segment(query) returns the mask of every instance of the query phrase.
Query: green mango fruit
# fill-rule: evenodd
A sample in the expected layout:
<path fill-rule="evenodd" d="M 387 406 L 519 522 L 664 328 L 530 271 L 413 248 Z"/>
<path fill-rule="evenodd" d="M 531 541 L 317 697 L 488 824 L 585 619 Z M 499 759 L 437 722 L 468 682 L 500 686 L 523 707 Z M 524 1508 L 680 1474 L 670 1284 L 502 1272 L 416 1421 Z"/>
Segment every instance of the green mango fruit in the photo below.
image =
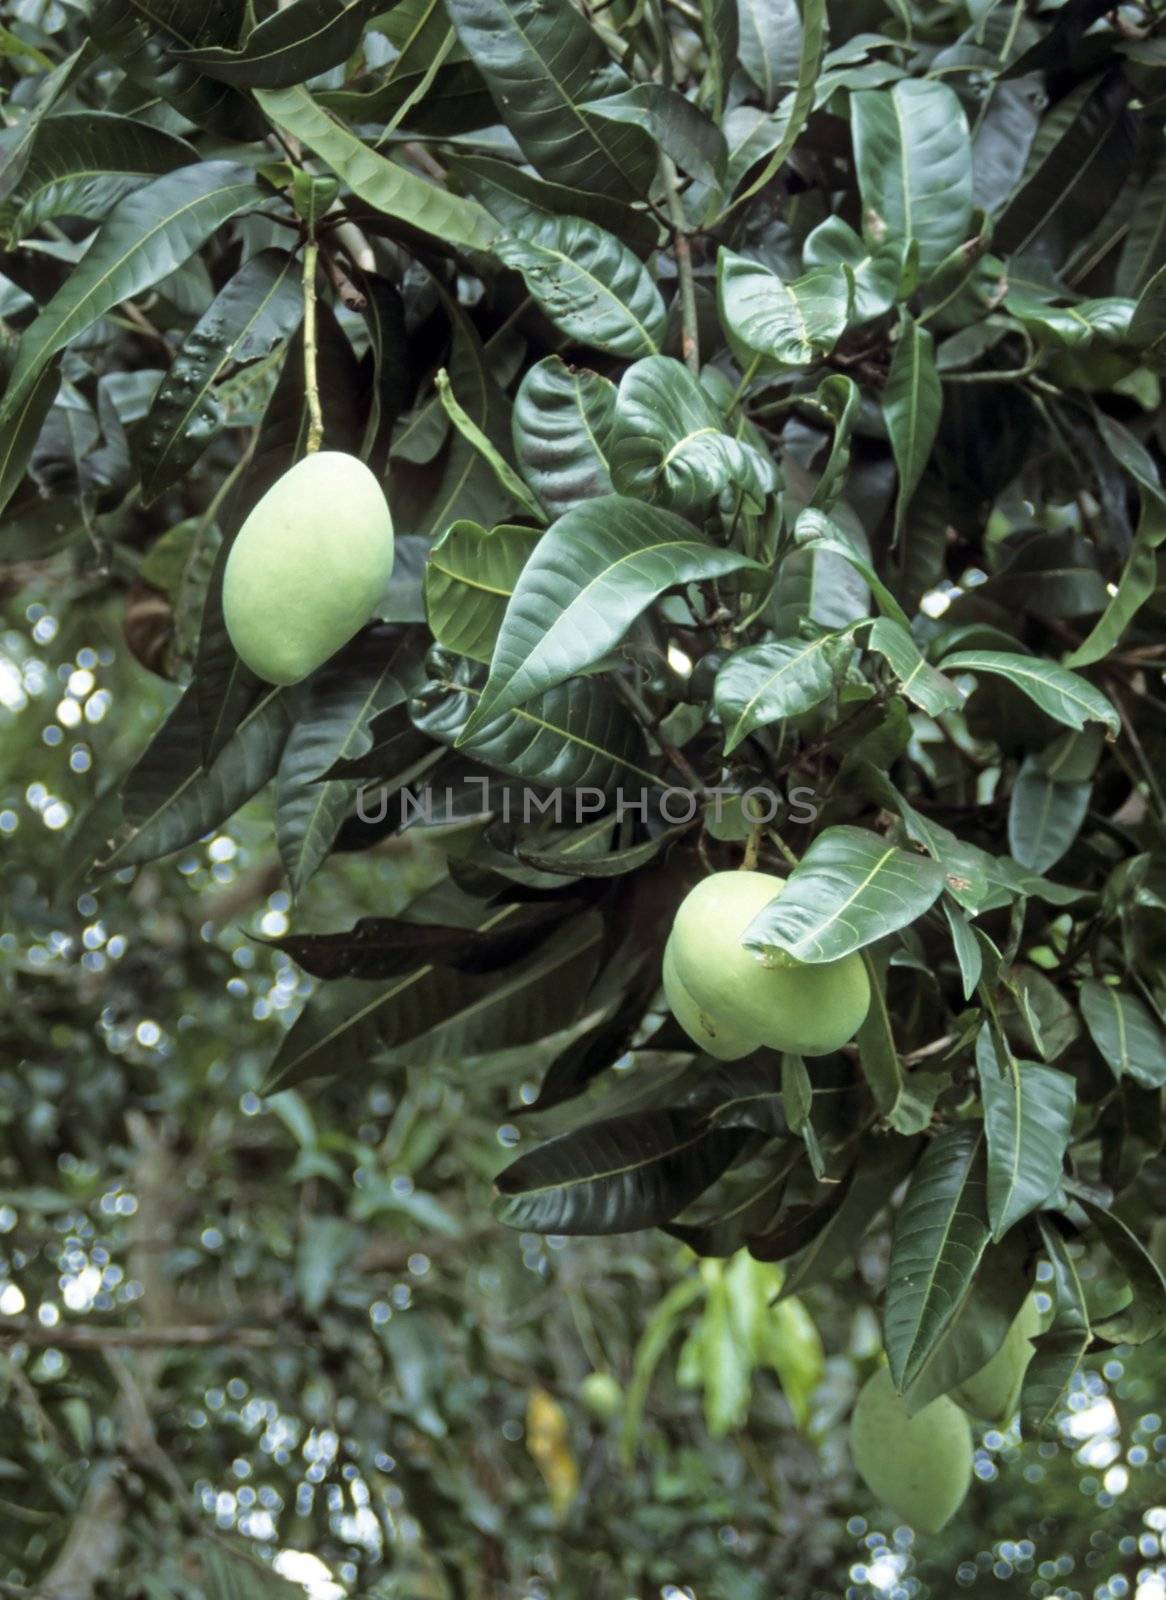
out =
<path fill-rule="evenodd" d="M 1017 1412 L 1024 1377 L 1034 1352 L 1033 1339 L 1043 1330 L 1045 1319 L 1033 1295 L 1029 1294 L 1013 1321 L 1001 1346 L 986 1364 L 954 1390 L 951 1397 L 973 1415 L 998 1424 L 1007 1424 Z"/>
<path fill-rule="evenodd" d="M 911 1416 L 902 1397 L 896 1393 L 888 1368 L 882 1367 L 870 1377 L 860 1392 L 852 1417 L 850 1435 L 851 1453 L 857 1471 L 875 1497 L 919 1532 L 935 1533 L 942 1529 L 963 1503 L 971 1483 L 973 1456 L 972 1432 L 966 1415 L 948 1396 L 939 1397 Z"/>
<path fill-rule="evenodd" d="M 580 1397 L 586 1409 L 599 1421 L 606 1422 L 613 1420 L 622 1409 L 624 1401 L 623 1389 L 617 1379 L 611 1373 L 594 1371 L 584 1378 L 580 1387 Z"/>
<path fill-rule="evenodd" d="M 851 1040 L 865 1018 L 870 1002 L 869 980 L 857 952 L 831 962 L 807 964 L 779 955 L 765 960 L 743 946 L 740 938 L 758 913 L 781 892 L 785 880 L 771 874 L 744 870 L 716 873 L 704 879 L 687 896 L 678 911 L 669 940 L 671 958 L 666 961 L 665 988 L 675 1017 L 695 1041 L 722 1059 L 736 1059 L 763 1044 L 779 1051 L 811 1056 L 829 1053 Z"/>
<path fill-rule="evenodd" d="M 674 1017 L 687 1034 L 708 1053 L 721 1060 L 735 1060 L 759 1048 L 760 1040 L 749 1037 L 703 1014 L 677 975 L 672 936 L 666 944 L 663 962 L 663 981 L 665 994 Z"/>
<path fill-rule="evenodd" d="M 358 458 L 342 452 L 320 451 L 297 462 L 268 490 L 248 515 L 230 550 L 223 577 L 223 616 L 234 649 L 249 668 L 267 682 L 283 685 L 299 682 L 337 652 L 369 619 L 388 584 L 395 556 L 391 514 L 378 480 Z"/>

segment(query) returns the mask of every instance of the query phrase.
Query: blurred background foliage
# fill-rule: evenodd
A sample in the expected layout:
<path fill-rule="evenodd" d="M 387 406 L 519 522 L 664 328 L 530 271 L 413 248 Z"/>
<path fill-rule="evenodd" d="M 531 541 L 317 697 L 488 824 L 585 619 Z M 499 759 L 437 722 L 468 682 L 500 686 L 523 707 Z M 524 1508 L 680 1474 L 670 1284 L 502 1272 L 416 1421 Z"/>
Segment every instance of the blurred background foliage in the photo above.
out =
<path fill-rule="evenodd" d="M 505 1118 L 513 1061 L 424 1074 L 396 1104 L 376 1080 L 335 1081 L 309 1102 L 292 1090 L 261 1102 L 256 1092 L 276 1038 L 312 985 L 267 939 L 287 930 L 288 901 L 272 851 L 268 803 L 257 800 L 220 832 L 167 862 L 82 886 L 64 843 L 71 823 L 140 744 L 173 692 L 133 660 L 112 607 L 79 603 L 74 564 L 62 559 L 5 608 L 0 635 L 0 973 L 3 990 L 0 1183 L 0 1595 L 166 1600 L 512 1597 L 701 1600 L 986 1594 L 1154 1600 L 1166 1593 L 1166 1426 L 1161 1345 L 1109 1352 L 1079 1373 L 1053 1439 L 979 1431 L 973 1494 L 944 1534 L 919 1544 L 874 1506 L 849 1465 L 843 1429 L 856 1388 L 878 1357 L 871 1291 L 885 1272 L 886 1233 L 876 1229 L 839 1277 L 782 1306 L 777 1339 L 757 1334 L 779 1270 L 739 1257 L 703 1263 L 662 1235 L 566 1240 L 509 1233 L 489 1219 L 489 1183 L 520 1134 Z M 304 895 L 301 927 L 334 926 L 407 900 L 446 871 L 440 833 L 412 830 L 367 853 L 333 855 Z M 585 1378 L 597 1369 L 619 1381 L 609 1419 Z M 635 1073 L 668 1069 L 667 1057 L 638 1052 Z M 549 1111 L 531 1133 L 556 1131 Z"/>

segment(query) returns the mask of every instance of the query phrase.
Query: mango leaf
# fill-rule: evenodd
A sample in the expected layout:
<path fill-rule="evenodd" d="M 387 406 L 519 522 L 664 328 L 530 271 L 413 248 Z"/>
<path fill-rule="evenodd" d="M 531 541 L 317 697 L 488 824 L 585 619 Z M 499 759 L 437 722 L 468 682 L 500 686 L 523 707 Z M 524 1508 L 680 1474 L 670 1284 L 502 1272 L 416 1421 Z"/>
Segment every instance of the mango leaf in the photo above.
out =
<path fill-rule="evenodd" d="M 519 469 L 552 517 L 612 490 L 608 454 L 608 435 L 617 392 L 611 381 L 588 370 L 569 366 L 553 354 L 534 364 L 523 377 L 515 398 L 513 414 L 513 442 Z"/>
<path fill-rule="evenodd" d="M 803 40 L 802 22 L 796 0 L 738 0 L 739 55 L 740 64 L 761 93 L 765 106 L 771 110 L 777 106 L 782 88 L 796 78 Z"/>
<path fill-rule="evenodd" d="M 1116 647 L 1135 616 L 1157 587 L 1158 551 L 1166 540 L 1166 501 L 1154 460 L 1134 436 L 1113 419 L 1097 413 L 1098 428 L 1104 441 L 1121 466 L 1137 480 L 1141 495 L 1141 511 L 1136 534 L 1113 593 L 1103 613 L 1083 643 L 1063 659 L 1063 666 L 1073 669 L 1100 661 Z"/>
<path fill-rule="evenodd" d="M 587 103 L 587 118 L 626 123 L 644 129 L 662 150 L 666 150 L 678 167 L 701 183 L 715 186 L 723 180 L 727 157 L 727 149 L 723 133 L 707 115 L 675 89 L 652 83 L 637 83 L 626 91 Z"/>
<path fill-rule="evenodd" d="M 729 756 L 754 729 L 811 709 L 831 695 L 853 651 L 845 634 L 834 632 L 810 640 L 798 638 L 766 642 L 731 653 L 717 674 L 714 687 L 714 704 L 724 732 L 724 753 Z"/>
<path fill-rule="evenodd" d="M 303 85 L 279 90 L 256 89 L 255 96 L 265 114 L 287 134 L 306 145 L 341 178 L 346 187 L 376 210 L 452 246 L 488 253 L 499 229 L 487 212 L 473 201 L 454 196 L 379 155 L 318 104 Z"/>
<path fill-rule="evenodd" d="M 11 128 L 0 152 L 0 200 L 7 200 L 17 188 L 29 158 L 40 124 L 69 87 L 74 78 L 90 57 L 93 43 L 87 37 L 80 46 L 55 67 L 43 75 L 37 85 L 36 104 L 27 108 L 22 123 Z"/>
<path fill-rule="evenodd" d="M 1040 1218 L 1039 1225 L 1046 1255 L 1052 1268 L 1051 1292 L 1054 1303 L 1054 1315 L 1052 1325 L 1034 1340 L 1034 1353 L 1022 1384 L 1020 1409 L 1024 1431 L 1039 1433 L 1054 1421 L 1072 1378 L 1092 1338 L 1086 1299 L 1073 1259 L 1064 1240 L 1047 1219 Z"/>
<path fill-rule="evenodd" d="M 446 1040 L 447 1059 L 529 1044 L 569 1024 L 593 978 L 602 930 L 597 918 L 588 916 L 576 919 L 518 963 L 499 973 L 467 974 L 427 961 L 385 984 L 345 978 L 318 989 L 287 1035 L 270 1069 L 264 1093 L 347 1072 L 367 1071 L 371 1057 L 431 1038 Z M 485 913 L 478 930 L 486 934 L 521 916 L 523 908 L 512 904 Z M 423 1045 L 416 1045 L 418 1057 L 425 1053 Z"/>
<path fill-rule="evenodd" d="M 1139 347 L 1143 359 L 1156 370 L 1160 369 L 1166 346 L 1166 266 L 1163 266 L 1147 283 L 1138 300 L 1129 330 L 1130 341 Z"/>
<path fill-rule="evenodd" d="M 629 367 L 620 381 L 608 434 L 608 456 L 613 484 L 619 493 L 650 501 L 680 512 L 706 508 L 727 491 L 743 499 L 750 509 L 761 511 L 768 496 L 777 490 L 779 481 L 772 461 L 750 445 L 722 431 L 722 417 L 707 392 L 682 363 L 668 356 L 651 356 Z"/>
<path fill-rule="evenodd" d="M 1128 1280 L 1130 1290 L 1128 1304 L 1093 1324 L 1093 1331 L 1111 1343 L 1145 1344 L 1158 1337 L 1166 1328 L 1166 1279 L 1154 1258 L 1134 1233 L 1117 1215 L 1082 1195 L 1080 1203 L 1112 1256 Z"/>
<path fill-rule="evenodd" d="M 778 172 L 805 128 L 814 106 L 816 88 L 825 42 L 827 19 L 826 0 L 803 0 L 802 19 L 802 37 L 795 88 L 782 107 L 784 117 L 781 132 L 774 149 L 751 183 L 736 195 L 728 211 L 745 202 L 764 188 Z"/>
<path fill-rule="evenodd" d="M 36 128 L 19 183 L 0 209 L 0 223 L 11 244 L 25 237 L 44 222 L 60 215 L 103 219 L 117 201 L 148 178 L 197 161 L 197 153 L 185 140 L 138 120 L 109 113 L 89 110 L 45 117 Z"/>
<path fill-rule="evenodd" d="M 410 708 L 415 726 L 434 740 L 460 748 L 465 754 L 493 768 L 557 790 L 581 788 L 609 791 L 636 778 L 650 786 L 658 782 L 646 766 L 647 752 L 642 731 L 626 707 L 603 682 L 594 678 L 573 678 L 533 697 L 527 704 L 492 715 L 466 732 L 470 717 L 483 692 L 471 684 L 457 681 L 430 686 L 436 698 L 428 704 L 425 690 Z M 537 818 L 543 808 L 527 802 L 531 816 Z M 552 802 L 558 817 L 562 796 Z"/>
<path fill-rule="evenodd" d="M 895 1040 L 894 1029 L 886 997 L 886 979 L 889 951 L 874 951 L 865 947 L 861 953 L 870 986 L 871 999 L 869 1010 L 855 1038 L 862 1070 L 877 1108 L 885 1116 L 891 1115 L 899 1104 L 904 1090 L 904 1070 Z"/>
<path fill-rule="evenodd" d="M 888 617 L 881 617 L 874 622 L 868 633 L 866 648 L 882 655 L 898 679 L 900 692 L 930 716 L 935 717 L 945 712 L 962 709 L 963 698 L 953 683 L 926 661 L 909 632 Z"/>
<path fill-rule="evenodd" d="M 421 960 L 432 960 L 468 973 L 502 969 L 544 941 L 549 929 L 564 919 L 559 905 L 527 907 L 524 915 L 512 917 L 492 933 L 483 933 L 470 928 L 393 918 L 361 917 L 351 929 L 325 934 L 290 934 L 264 942 L 284 952 L 312 976 L 331 982 L 347 977 L 373 981 L 406 974 Z"/>
<path fill-rule="evenodd" d="M 303 299 L 297 264 L 284 250 L 270 249 L 257 253 L 230 279 L 185 338 L 157 392 L 144 423 L 139 460 L 144 502 L 148 503 L 186 474 L 221 427 L 225 412 L 213 394 L 215 384 L 229 367 L 263 358 L 295 331 L 303 316 Z"/>
<path fill-rule="evenodd" d="M 966 115 L 953 89 L 938 81 L 906 78 L 887 89 L 865 90 L 852 95 L 852 126 L 858 182 L 863 205 L 863 233 L 875 251 L 889 240 L 917 240 L 922 281 L 968 235 L 971 223 L 973 179 L 971 145 Z"/>
<path fill-rule="evenodd" d="M 662 298 L 643 264 L 617 237 L 580 218 L 550 217 L 532 223 L 520 236 L 502 236 L 494 241 L 494 253 L 504 264 L 522 273 L 529 291 L 553 323 L 572 340 L 629 359 L 655 353 L 663 336 L 666 314 Z"/>
<path fill-rule="evenodd" d="M 745 1129 L 708 1127 L 696 1113 L 671 1108 L 593 1124 L 562 1135 L 517 1159 L 496 1178 L 495 1216 L 507 1226 L 553 1234 L 611 1234 L 657 1226 L 677 1215 L 720 1176 L 741 1150 L 749 1136 Z"/>
<path fill-rule="evenodd" d="M 1086 79 L 1065 95 L 1041 123 L 1024 177 L 995 225 L 993 246 L 1006 257 L 1032 254 L 1055 267 L 1063 262 L 1075 243 L 1103 219 L 1123 185 L 1134 157 L 1131 122 L 1125 110 L 1133 88 L 1123 73 L 1114 72 Z"/>
<path fill-rule="evenodd" d="M 491 212 L 504 230 L 521 234 L 535 216 L 555 215 L 580 217 L 613 234 L 645 260 L 660 242 L 660 223 L 649 213 L 634 209 L 633 204 L 606 193 L 579 190 L 539 178 L 527 169 L 486 155 L 458 154 L 448 158 L 449 169 L 465 191 Z"/>
<path fill-rule="evenodd" d="M 57 396 L 60 385 L 60 361 L 52 361 L 33 382 L 0 433 L 0 512 L 4 509 L 22 482 L 28 462 Z M 4 530 L 6 537 L 0 551 L 5 559 L 19 558 L 19 548 L 14 548 L 12 523 L 10 519 Z M 38 539 L 35 547 L 43 548 L 42 541 Z"/>
<path fill-rule="evenodd" d="M 269 194 L 249 168 L 229 161 L 208 161 L 181 168 L 135 190 L 117 204 L 68 278 L 22 335 L 0 414 L 0 427 L 7 429 L 29 389 L 51 358 L 116 305 L 154 285 L 188 259 L 219 226 L 243 209 L 263 204 Z"/>
<path fill-rule="evenodd" d="M 983 1135 L 978 1126 L 966 1122 L 947 1129 L 930 1143 L 914 1171 L 894 1224 L 884 1312 L 884 1337 L 892 1378 L 900 1394 L 907 1391 L 927 1365 L 942 1338 L 948 1333 L 971 1291 L 979 1264 L 989 1241 Z"/>
<path fill-rule="evenodd" d="M 945 657 L 941 664 L 944 673 L 967 671 L 1004 677 L 1050 716 L 1068 726 L 1082 730 L 1090 720 L 1100 723 L 1115 735 L 1120 731 L 1120 718 L 1111 703 L 1085 679 L 1046 659 L 993 650 L 964 650 Z"/>
<path fill-rule="evenodd" d="M 988 1244 L 969 1291 L 947 1331 L 920 1370 L 904 1396 L 908 1410 L 913 1416 L 938 1397 L 949 1393 L 982 1369 L 1000 1348 L 1032 1285 L 1028 1244 L 1020 1234 L 1013 1233 L 1004 1243 Z"/>
<path fill-rule="evenodd" d="M 598 36 L 568 0 L 447 0 L 446 8 L 461 41 L 489 87 L 500 114 L 532 166 L 545 178 L 584 191 L 609 192 L 626 199 L 642 198 L 656 171 L 656 154 L 651 138 L 640 127 L 587 116 L 587 103 L 623 93 L 632 86 L 628 77 L 611 59 Z"/>
<path fill-rule="evenodd" d="M 976 989 L 982 975 L 984 954 L 983 948 L 969 920 L 957 902 L 945 895 L 942 904 L 952 937 L 953 946 L 960 969 L 964 999 L 970 1000 Z"/>
<path fill-rule="evenodd" d="M 123 809 L 128 827 L 113 840 L 113 848 L 95 864 L 103 873 L 161 858 L 191 844 L 230 817 L 274 775 L 294 714 L 295 696 L 284 690 L 269 689 L 240 723 L 213 762 L 205 768 L 201 761 L 198 734 L 198 710 L 193 689 L 185 693 L 122 784 Z"/>
<path fill-rule="evenodd" d="M 437 491 L 420 505 L 402 504 L 394 483 L 390 478 L 390 502 L 396 522 L 439 535 L 452 521 L 469 517 L 487 524 L 502 520 L 511 513 L 515 504 L 479 451 L 460 433 L 455 431 L 445 458 Z M 484 347 L 471 321 L 456 304 L 446 301 L 453 332 L 448 371 L 453 392 L 458 396 L 460 407 L 501 456 L 508 452 L 511 428 L 510 406 L 491 365 L 489 347 Z M 438 415 L 446 415 L 439 399 L 436 403 Z"/>
<path fill-rule="evenodd" d="M 473 521 L 461 520 L 451 524 L 430 548 L 425 567 L 424 586 L 427 620 L 435 641 L 458 654 L 488 665 L 507 604 L 519 576 L 539 537 L 536 530 L 503 524 L 488 531 Z"/>
<path fill-rule="evenodd" d="M 1118 294 L 1139 296 L 1152 277 L 1166 265 L 1166 146 L 1159 142 L 1146 177 L 1137 194 L 1133 217 L 1122 248 L 1116 271 L 1115 287 Z"/>
<path fill-rule="evenodd" d="M 1094 1044 L 1117 1078 L 1127 1076 L 1144 1089 L 1166 1088 L 1166 1032 L 1144 1002 L 1135 993 L 1089 978 L 1080 987 L 1079 997 L 1081 1013 Z"/>
<path fill-rule="evenodd" d="M 841 1264 L 851 1255 L 860 1239 L 883 1210 L 917 1158 L 921 1142 L 918 1138 L 883 1137 L 869 1135 L 861 1147 L 857 1158 L 838 1186 L 844 1190 L 840 1203 L 832 1207 L 822 1226 L 790 1256 L 785 1257 L 782 1298 L 830 1278 Z"/>
<path fill-rule="evenodd" d="M 869 557 L 840 525 L 817 508 L 809 507 L 798 515 L 794 530 L 795 544 L 808 553 L 838 555 L 859 575 L 870 590 L 883 614 L 909 633 L 910 622 L 896 599 L 879 577 Z M 869 601 L 862 614 L 868 614 Z M 791 558 L 787 556 L 785 566 Z"/>
<path fill-rule="evenodd" d="M 1032 871 L 1043 873 L 1056 864 L 1071 846 L 1086 816 L 1093 787 L 1091 782 L 1065 782 L 1050 776 L 1041 766 L 1039 756 L 1030 754 L 1025 758 L 1015 779 L 1009 803 L 1008 826 L 1009 849 L 1015 860 Z"/>
<path fill-rule="evenodd" d="M 787 284 L 761 262 L 754 261 L 721 247 L 717 271 L 718 301 L 722 322 L 734 346 L 739 362 L 746 367 L 755 355 L 787 367 L 806 367 L 831 350 L 847 326 L 852 296 L 852 284 L 847 267 L 820 269 Z"/>
<path fill-rule="evenodd" d="M 435 376 L 435 384 L 442 406 L 454 427 L 471 449 L 484 459 L 508 497 L 536 523 L 543 523 L 546 519 L 542 508 L 523 480 L 483 430 L 468 414 L 455 398 L 448 372 L 441 368 Z"/>
<path fill-rule="evenodd" d="M 938 430 L 943 403 L 942 385 L 935 366 L 934 337 L 904 311 L 886 383 L 881 396 L 881 405 L 898 472 L 898 489 L 895 508 L 894 539 L 899 541 L 910 501 L 928 463 Z"/>
<path fill-rule="evenodd" d="M 359 638 L 310 680 L 305 702 L 284 745 L 276 777 L 275 812 L 276 840 L 293 894 L 297 896 L 325 859 L 352 804 L 356 786 L 353 781 L 318 781 L 338 762 L 355 760 L 371 750 L 373 719 L 404 701 L 417 669 L 408 652 L 375 632 Z"/>
<path fill-rule="evenodd" d="M 944 872 L 937 862 L 895 846 L 871 831 L 851 826 L 837 826 L 820 833 L 786 881 L 780 897 L 764 908 L 747 928 L 741 939 L 746 948 L 770 954 L 776 948 L 804 962 L 834 961 L 914 922 L 930 908 L 943 888 Z"/>
<path fill-rule="evenodd" d="M 861 324 L 883 314 L 915 286 L 913 280 L 917 273 L 916 250 L 904 241 L 890 241 L 877 248 L 870 248 L 842 217 L 833 214 L 812 230 L 805 240 L 803 257 L 806 267 L 850 267 L 854 288 L 852 323 Z"/>
<path fill-rule="evenodd" d="M 214 79 L 245 89 L 278 89 L 296 85 L 346 61 L 358 45 L 366 23 L 383 8 L 383 0 L 295 0 L 254 26 L 237 50 L 220 47 L 174 50 L 175 59 Z"/>
<path fill-rule="evenodd" d="M 1063 1159 L 1071 1137 L 1076 1097 L 1075 1079 L 1062 1071 L 1009 1057 L 1003 1066 L 986 1023 L 977 1038 L 976 1055 L 988 1152 L 988 1210 L 994 1238 L 1000 1240 L 1014 1224 L 1046 1203 L 1061 1183 Z"/>
<path fill-rule="evenodd" d="M 641 611 L 667 589 L 701 578 L 760 567 L 742 554 L 708 544 L 686 521 L 671 513 L 616 495 L 589 501 L 564 514 L 547 530 L 523 570 L 504 617 L 485 690 L 466 730 L 466 738 L 485 722 L 595 663 L 616 645 Z"/>
<path fill-rule="evenodd" d="M 843 490 L 850 462 L 850 440 L 861 410 L 862 396 L 857 384 L 844 374 L 831 374 L 820 382 L 811 402 L 826 415 L 834 429 L 830 453 L 816 483 L 810 502 L 811 507 L 828 512 Z"/>

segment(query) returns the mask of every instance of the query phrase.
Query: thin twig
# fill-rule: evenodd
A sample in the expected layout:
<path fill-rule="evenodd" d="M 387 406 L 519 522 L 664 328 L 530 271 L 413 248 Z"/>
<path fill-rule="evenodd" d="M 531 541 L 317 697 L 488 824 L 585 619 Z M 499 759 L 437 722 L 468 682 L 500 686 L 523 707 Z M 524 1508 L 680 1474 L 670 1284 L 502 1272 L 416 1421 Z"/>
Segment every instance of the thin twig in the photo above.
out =
<path fill-rule="evenodd" d="M 0 1344 L 22 1343 L 40 1347 L 112 1350 L 119 1348 L 159 1349 L 189 1346 L 223 1346 L 274 1347 L 292 1342 L 285 1331 L 247 1327 L 195 1325 L 113 1327 L 64 1324 L 48 1327 L 28 1318 L 5 1318 L 0 1323 Z"/>
<path fill-rule="evenodd" d="M 316 276 L 318 257 L 318 245 L 313 237 L 305 241 L 303 255 L 304 351 L 305 386 L 309 417 L 309 426 L 306 447 L 307 454 L 318 452 L 323 441 L 324 425 L 318 385 L 317 358 Z"/>

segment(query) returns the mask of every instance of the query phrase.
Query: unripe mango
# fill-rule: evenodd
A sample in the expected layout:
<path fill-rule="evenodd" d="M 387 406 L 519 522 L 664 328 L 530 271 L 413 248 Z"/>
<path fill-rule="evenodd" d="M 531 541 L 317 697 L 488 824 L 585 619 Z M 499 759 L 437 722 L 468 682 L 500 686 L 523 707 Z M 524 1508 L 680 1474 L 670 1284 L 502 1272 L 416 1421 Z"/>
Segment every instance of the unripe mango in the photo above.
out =
<path fill-rule="evenodd" d="M 610 1372 L 592 1371 L 584 1378 L 580 1386 L 580 1397 L 585 1407 L 597 1420 L 605 1422 L 613 1420 L 621 1411 L 624 1401 L 623 1390 L 618 1380 Z"/>
<path fill-rule="evenodd" d="M 369 619 L 388 584 L 394 561 L 394 536 L 389 508 L 377 479 L 359 459 L 343 452 L 319 451 L 300 460 L 273 485 L 250 512 L 230 549 L 223 579 L 223 615 L 234 649 L 249 668 L 269 683 L 285 685 L 300 681 L 336 653 Z"/>
<path fill-rule="evenodd" d="M 666 991 L 675 1016 L 694 1040 L 723 1059 L 733 1059 L 763 1044 L 780 1051 L 815 1057 L 836 1050 L 852 1038 L 866 1016 L 870 999 L 869 982 L 860 956 L 854 953 L 832 962 L 810 964 L 779 957 L 769 963 L 741 944 L 741 937 L 760 910 L 782 892 L 783 878 L 755 871 L 729 871 L 708 876 L 691 891 L 678 910 L 670 937 L 671 989 L 666 972 Z M 710 1031 L 723 1046 L 716 1050 L 709 1042 Z M 694 1010 L 700 1025 L 690 1020 Z"/>
<path fill-rule="evenodd" d="M 673 947 L 673 936 L 669 936 L 663 960 L 663 981 L 666 998 L 676 1020 L 688 1035 L 708 1053 L 721 1060 L 735 1060 L 759 1048 L 760 1040 L 749 1037 L 703 1014 L 677 975 Z"/>
<path fill-rule="evenodd" d="M 876 1498 L 919 1532 L 934 1533 L 942 1529 L 963 1503 L 971 1483 L 973 1447 L 970 1425 L 963 1410 L 946 1396 L 940 1396 L 911 1417 L 903 1398 L 897 1394 L 887 1367 L 876 1371 L 862 1389 L 852 1415 L 850 1435 L 852 1457 L 857 1471 Z"/>
<path fill-rule="evenodd" d="M 1034 1352 L 1033 1339 L 1042 1331 L 1045 1320 L 1033 1294 L 1029 1294 L 1013 1321 L 1001 1346 L 986 1364 L 952 1392 L 952 1398 L 975 1416 L 999 1424 L 1007 1424 L 1017 1411 L 1024 1378 Z"/>

